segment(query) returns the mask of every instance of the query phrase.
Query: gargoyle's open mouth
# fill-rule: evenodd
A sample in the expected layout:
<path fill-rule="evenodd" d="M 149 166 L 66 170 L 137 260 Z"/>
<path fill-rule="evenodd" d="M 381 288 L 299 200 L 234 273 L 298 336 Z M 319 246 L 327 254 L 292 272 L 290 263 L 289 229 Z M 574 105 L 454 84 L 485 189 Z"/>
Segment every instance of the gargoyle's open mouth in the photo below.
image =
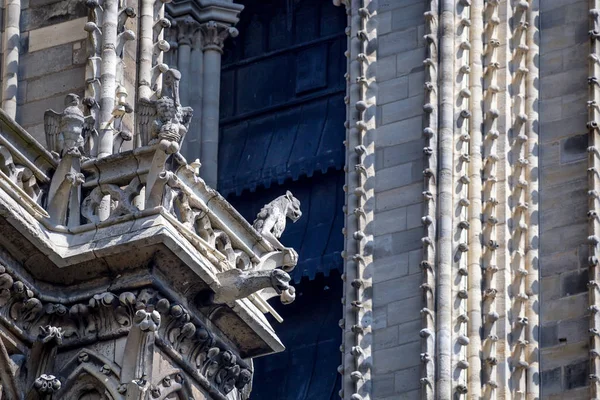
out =
<path fill-rule="evenodd" d="M 275 290 L 279 295 L 284 291 L 288 290 L 290 287 L 290 285 L 286 283 L 282 282 L 278 282 L 275 286 Z"/>
<path fill-rule="evenodd" d="M 293 211 L 292 214 L 292 218 L 291 218 L 293 222 L 295 222 L 300 219 L 301 215 L 302 217 L 302 212 L 300 211 Z"/>

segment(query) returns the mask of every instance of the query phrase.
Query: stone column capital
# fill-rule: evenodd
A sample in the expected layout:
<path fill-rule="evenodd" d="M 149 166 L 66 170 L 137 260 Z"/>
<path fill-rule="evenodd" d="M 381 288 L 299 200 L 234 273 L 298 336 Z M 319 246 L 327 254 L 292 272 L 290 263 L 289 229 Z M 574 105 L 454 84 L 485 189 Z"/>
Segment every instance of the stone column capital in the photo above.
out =
<path fill-rule="evenodd" d="M 204 51 L 209 50 L 215 50 L 222 53 L 225 40 L 230 36 L 233 37 L 238 37 L 239 32 L 236 28 L 231 26 L 214 21 L 209 21 L 203 24 L 200 27 L 202 34 L 202 46 Z"/>
<path fill-rule="evenodd" d="M 176 24 L 175 24 L 177 36 L 177 41 L 179 46 L 184 45 L 192 45 L 194 37 L 196 33 L 200 27 L 200 23 L 195 19 L 189 16 L 184 16 L 176 19 L 175 18 Z"/>

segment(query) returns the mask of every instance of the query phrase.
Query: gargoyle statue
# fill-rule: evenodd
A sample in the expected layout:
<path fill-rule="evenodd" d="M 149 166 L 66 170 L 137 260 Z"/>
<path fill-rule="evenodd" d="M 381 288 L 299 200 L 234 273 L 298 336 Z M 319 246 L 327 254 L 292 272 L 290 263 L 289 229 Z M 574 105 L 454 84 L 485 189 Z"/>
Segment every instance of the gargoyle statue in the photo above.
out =
<path fill-rule="evenodd" d="M 44 125 L 47 142 L 50 151 L 57 156 L 60 160 L 51 182 L 48 194 L 47 209 L 51 219 L 55 224 L 62 225 L 66 224 L 70 227 L 78 226 L 80 221 L 81 185 L 85 179 L 81 172 L 81 160 L 85 153 L 86 142 L 94 139 L 97 134 L 94 127 L 95 123 L 93 116 L 85 116 L 79 107 L 79 97 L 75 94 L 68 94 L 65 99 L 65 110 L 60 114 L 52 110 L 47 110 L 44 115 Z"/>
<path fill-rule="evenodd" d="M 139 133 L 141 137 L 142 145 L 154 144 L 162 140 L 166 140 L 170 142 L 174 142 L 178 145 L 182 143 L 187 132 L 192 116 L 193 111 L 191 107 L 182 107 L 180 104 L 179 89 L 179 85 L 181 78 L 181 73 L 175 69 L 169 69 L 163 76 L 163 89 L 157 100 L 144 99 L 140 99 L 138 105 L 139 129 Z"/>
<path fill-rule="evenodd" d="M 212 288 L 215 293 L 211 303 L 216 304 L 230 304 L 236 300 L 242 299 L 263 289 L 273 289 L 276 293 L 280 295 L 293 289 L 289 284 L 291 278 L 286 272 L 280 269 L 266 270 L 242 270 L 235 268 L 218 274 L 219 287 Z"/>
<path fill-rule="evenodd" d="M 296 222 L 302 215 L 300 208 L 300 201 L 288 190 L 285 195 L 280 196 L 263 207 L 258 214 L 252 226 L 268 241 L 277 249 L 284 250 L 285 248 L 279 240 L 286 227 L 286 217 L 293 221 L 291 222 Z"/>
<path fill-rule="evenodd" d="M 65 98 L 65 108 L 62 113 L 58 113 L 51 109 L 46 111 L 44 115 L 44 126 L 47 143 L 49 150 L 62 158 L 67 154 L 77 157 L 81 157 L 84 153 L 85 142 L 93 138 L 97 133 L 94 127 L 95 122 L 93 117 L 89 115 L 85 116 L 79 107 L 80 99 L 78 95 L 74 94 L 68 94 Z"/>

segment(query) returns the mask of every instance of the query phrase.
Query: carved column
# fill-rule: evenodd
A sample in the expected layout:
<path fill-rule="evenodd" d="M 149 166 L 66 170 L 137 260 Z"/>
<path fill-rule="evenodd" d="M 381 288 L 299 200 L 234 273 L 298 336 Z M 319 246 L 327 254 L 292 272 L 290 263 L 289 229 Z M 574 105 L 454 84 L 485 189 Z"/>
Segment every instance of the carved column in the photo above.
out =
<path fill-rule="evenodd" d="M 132 327 L 128 335 L 122 362 L 122 366 L 121 383 L 127 387 L 126 396 L 127 400 L 136 400 L 146 398 L 152 379 L 155 333 L 159 328 L 161 320 L 160 314 L 156 311 L 152 311 L 138 310 L 135 314 Z"/>
<path fill-rule="evenodd" d="M 20 18 L 21 4 L 20 0 L 5 0 L 4 7 L 5 18 L 4 22 L 5 30 L 3 36 L 3 74 L 2 81 L 3 85 L 2 102 L 2 108 L 13 118 L 15 118 L 17 106 L 18 70 L 19 60 L 20 32 Z"/>
<path fill-rule="evenodd" d="M 208 185 L 217 187 L 218 169 L 219 112 L 221 57 L 223 53 L 224 41 L 230 36 L 235 37 L 239 34 L 237 29 L 228 25 L 213 21 L 209 21 L 201 26 L 203 53 L 203 93 L 202 118 L 201 161 L 203 165 L 202 176 Z"/>
<path fill-rule="evenodd" d="M 184 148 L 184 156 L 191 161 L 199 158 L 201 149 L 200 143 L 201 139 L 202 110 L 203 98 L 203 82 L 202 78 L 203 72 L 203 45 L 201 30 L 197 29 L 193 36 L 190 60 L 190 76 L 193 78 L 189 82 L 193 82 L 193 89 L 190 89 L 189 100 L 189 104 L 194 111 L 191 124 L 191 129 L 186 137 L 186 144 Z"/>
<path fill-rule="evenodd" d="M 189 16 L 186 16 L 177 20 L 177 41 L 178 45 L 177 60 L 178 69 L 181 73 L 183 81 L 188 83 L 180 88 L 180 96 L 182 104 L 186 105 L 190 103 L 190 98 L 191 88 L 194 82 L 198 80 L 199 76 L 195 79 L 191 79 L 191 56 L 192 46 L 195 34 L 200 26 L 196 20 Z"/>

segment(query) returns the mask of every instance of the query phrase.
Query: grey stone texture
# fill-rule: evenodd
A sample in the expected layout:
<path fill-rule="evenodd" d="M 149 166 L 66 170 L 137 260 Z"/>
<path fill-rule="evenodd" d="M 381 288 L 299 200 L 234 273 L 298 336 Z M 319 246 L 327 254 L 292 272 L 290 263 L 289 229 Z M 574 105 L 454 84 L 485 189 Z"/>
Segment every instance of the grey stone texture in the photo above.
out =
<path fill-rule="evenodd" d="M 418 267 L 421 257 L 421 239 L 423 231 L 420 221 L 422 215 L 423 167 L 422 109 L 424 76 L 422 63 L 425 56 L 425 49 L 421 39 L 424 23 L 425 1 L 414 1 L 395 0 L 378 2 L 378 36 L 379 42 L 377 67 L 378 97 L 378 122 L 376 142 L 376 208 L 373 231 L 375 236 L 373 273 L 375 314 L 373 359 L 374 363 L 373 400 L 419 399 L 420 362 L 419 357 L 421 324 L 419 311 L 423 304 L 420 291 L 421 272 Z"/>
<path fill-rule="evenodd" d="M 589 49 L 588 26 L 588 2 L 582 0 L 540 1 L 541 40 L 540 47 L 540 202 L 540 206 L 541 340 L 541 359 L 542 399 L 588 398 L 589 352 L 589 338 L 587 252 L 586 240 L 588 233 L 586 218 L 587 208 L 587 158 L 588 136 L 586 127 L 587 117 L 587 81 L 588 69 L 585 62 Z"/>

